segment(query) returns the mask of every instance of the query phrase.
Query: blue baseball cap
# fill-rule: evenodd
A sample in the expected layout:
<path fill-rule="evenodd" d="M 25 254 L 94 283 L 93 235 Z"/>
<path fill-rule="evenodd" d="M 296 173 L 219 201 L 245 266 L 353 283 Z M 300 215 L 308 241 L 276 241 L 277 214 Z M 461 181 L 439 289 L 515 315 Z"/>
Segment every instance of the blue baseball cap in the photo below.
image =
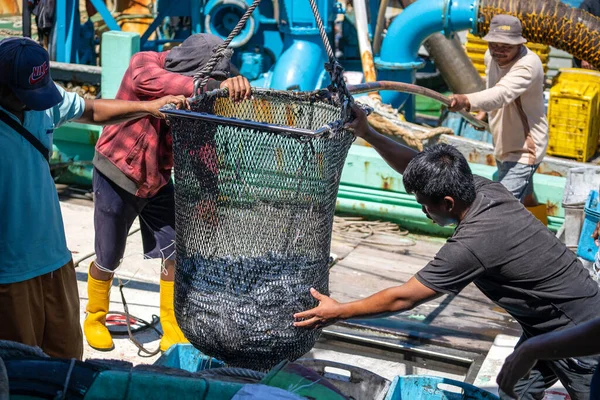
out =
<path fill-rule="evenodd" d="M 19 38 L 8 38 L 0 41 L 0 84 L 8 86 L 25 105 L 32 110 L 41 111 L 51 108 L 62 101 L 62 96 L 51 78 L 50 71 L 50 64 L 48 52 L 40 45 L 31 39 L 18 37 Z"/>

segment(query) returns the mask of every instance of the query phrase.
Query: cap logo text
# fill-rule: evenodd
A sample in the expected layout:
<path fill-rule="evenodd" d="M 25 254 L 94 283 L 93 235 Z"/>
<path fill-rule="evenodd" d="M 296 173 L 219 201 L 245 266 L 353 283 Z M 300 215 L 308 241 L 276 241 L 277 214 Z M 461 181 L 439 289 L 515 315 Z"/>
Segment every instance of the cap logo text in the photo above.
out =
<path fill-rule="evenodd" d="M 34 66 L 31 74 L 29 78 L 29 82 L 32 86 L 33 85 L 41 81 L 45 76 L 48 73 L 49 67 L 47 62 L 44 62 L 42 65 L 38 66 Z"/>

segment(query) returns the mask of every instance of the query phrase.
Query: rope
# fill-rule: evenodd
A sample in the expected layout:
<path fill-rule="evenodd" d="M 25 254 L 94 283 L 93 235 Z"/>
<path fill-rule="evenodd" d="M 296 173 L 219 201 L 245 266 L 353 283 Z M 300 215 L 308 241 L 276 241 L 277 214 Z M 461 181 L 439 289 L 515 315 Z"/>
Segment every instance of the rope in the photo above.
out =
<path fill-rule="evenodd" d="M 195 96 L 199 95 L 199 89 L 205 87 L 213 70 L 223 57 L 227 55 L 228 47 L 233 39 L 239 34 L 254 11 L 259 4 L 261 0 L 254 0 L 251 6 L 246 11 L 239 21 L 235 28 L 231 32 L 227 38 L 214 52 L 215 53 L 203 69 L 194 75 L 194 94 Z"/>
<path fill-rule="evenodd" d="M 320 33 L 320 35 L 327 53 L 329 61 L 331 62 L 336 60 L 334 53 L 329 42 L 327 34 L 323 23 L 319 13 L 317 5 L 315 0 L 309 0 L 313 13 L 315 17 L 316 23 Z"/>
<path fill-rule="evenodd" d="M 205 376 L 218 376 L 235 377 L 248 378 L 253 380 L 260 381 L 266 376 L 266 373 L 261 372 L 248 369 L 240 368 L 215 368 L 213 369 L 209 369 L 199 372 L 198 375 Z"/>
<path fill-rule="evenodd" d="M 419 151 L 423 151 L 423 142 L 444 134 L 449 135 L 453 135 L 453 129 L 445 127 L 440 127 L 428 130 L 425 132 L 411 131 L 395 124 L 387 118 L 375 112 L 368 117 L 368 120 L 375 130 L 385 135 L 400 137 L 405 141 L 407 145 Z"/>
<path fill-rule="evenodd" d="M 332 91 L 337 92 L 342 106 L 342 116 L 345 122 L 350 121 L 351 119 L 351 108 L 354 103 L 354 100 L 346 86 L 343 74 L 343 68 L 336 59 L 332 49 L 323 23 L 319 13 L 317 5 L 315 0 L 309 0 L 315 19 L 322 40 L 328 56 L 329 62 L 325 65 L 325 69 L 329 72 L 332 84 Z"/>
<path fill-rule="evenodd" d="M 131 327 L 131 323 L 130 319 L 133 318 L 137 321 L 143 322 L 145 327 L 150 327 L 156 331 L 160 336 L 160 332 L 154 327 L 154 325 L 133 316 L 129 312 L 128 305 L 125 298 L 123 290 L 124 286 L 120 278 L 119 281 L 119 288 L 124 309 L 124 313 L 116 312 L 113 311 L 109 314 L 115 314 L 124 315 L 126 323 L 127 329 L 128 334 L 131 341 L 138 349 L 138 355 L 142 356 L 142 353 L 145 353 L 147 357 L 152 357 L 160 352 L 160 347 L 153 351 L 150 351 L 143 347 L 135 338 L 132 331 Z"/>
<path fill-rule="evenodd" d="M 7 371 L 6 367 L 1 357 L 0 358 L 0 400 L 9 400 L 10 398 L 9 383 Z"/>
<path fill-rule="evenodd" d="M 59 392 L 60 396 L 59 398 L 57 395 L 57 399 L 63 400 L 66 399 L 67 392 L 70 381 L 75 364 L 76 360 L 76 359 L 72 358 L 69 367 L 64 384 L 62 392 Z"/>

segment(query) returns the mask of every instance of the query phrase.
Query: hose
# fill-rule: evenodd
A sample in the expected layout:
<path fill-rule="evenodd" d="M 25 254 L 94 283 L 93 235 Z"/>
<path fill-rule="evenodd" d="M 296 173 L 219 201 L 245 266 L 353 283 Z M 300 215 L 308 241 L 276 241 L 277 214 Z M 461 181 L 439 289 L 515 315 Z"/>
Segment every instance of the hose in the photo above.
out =
<path fill-rule="evenodd" d="M 439 33 L 435 33 L 428 38 L 424 43 L 424 45 L 434 61 L 437 68 L 452 92 L 457 93 L 465 94 L 477 92 L 485 90 L 485 83 L 478 73 L 472 62 L 468 57 L 457 35 L 450 39 Z"/>
<path fill-rule="evenodd" d="M 459 39 L 455 34 L 453 38 L 446 38 L 442 33 L 434 33 L 422 43 L 434 61 L 437 68 L 452 92 L 457 93 L 466 94 L 481 91 L 485 89 L 485 84 L 481 78 L 472 62 L 466 53 Z M 401 0 L 403 7 L 406 7 L 418 0 Z"/>
<path fill-rule="evenodd" d="M 432 90 L 419 86 L 402 82 L 382 81 L 366 83 L 355 85 L 349 85 L 348 89 L 351 94 L 368 93 L 368 92 L 389 90 L 419 95 L 427 97 L 432 99 L 447 106 L 450 106 L 450 100 L 446 97 Z M 475 126 L 489 131 L 489 127 L 487 123 L 479 120 L 469 113 L 465 111 L 461 111 L 460 114 L 468 121 Z"/>
<path fill-rule="evenodd" d="M 587 61 L 596 69 L 600 69 L 600 19 L 585 11 L 577 8 L 573 8 L 556 0 L 480 0 L 479 15 L 477 30 L 478 35 L 482 36 L 488 32 L 491 19 L 497 14 L 509 14 L 517 17 L 521 20 L 523 27 L 523 35 L 528 41 L 552 46 L 569 53 L 576 58 Z"/>

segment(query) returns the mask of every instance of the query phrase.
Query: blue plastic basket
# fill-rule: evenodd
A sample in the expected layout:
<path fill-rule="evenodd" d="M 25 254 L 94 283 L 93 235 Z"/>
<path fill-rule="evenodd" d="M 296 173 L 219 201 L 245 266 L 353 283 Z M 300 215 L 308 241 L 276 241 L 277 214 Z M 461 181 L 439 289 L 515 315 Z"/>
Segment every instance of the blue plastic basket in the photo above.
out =
<path fill-rule="evenodd" d="M 468 139 L 480 141 L 488 143 L 493 143 L 493 138 L 490 132 L 477 130 L 458 113 L 449 113 L 445 120 L 442 122 L 442 126 L 450 128 L 454 131 L 455 135 L 463 137 Z"/>
<path fill-rule="evenodd" d="M 592 262 L 595 260 L 595 256 L 598 251 L 598 247 L 591 236 L 595 229 L 596 225 L 600 219 L 600 212 L 599 195 L 598 191 L 592 190 L 589 194 L 585 207 L 584 206 L 585 217 L 580 236 L 577 253 L 578 256 L 584 259 Z"/>
<path fill-rule="evenodd" d="M 466 383 L 446 378 L 432 376 L 414 375 L 408 375 L 406 376 L 397 376 L 394 380 L 385 400 L 498 400 L 497 396 L 489 392 Z"/>
<path fill-rule="evenodd" d="M 204 354 L 195 348 L 190 344 L 177 344 L 172 346 L 155 361 L 154 365 L 180 369 L 190 372 L 197 372 L 208 369 L 219 368 L 225 367 L 225 364 L 221 361 Z"/>

